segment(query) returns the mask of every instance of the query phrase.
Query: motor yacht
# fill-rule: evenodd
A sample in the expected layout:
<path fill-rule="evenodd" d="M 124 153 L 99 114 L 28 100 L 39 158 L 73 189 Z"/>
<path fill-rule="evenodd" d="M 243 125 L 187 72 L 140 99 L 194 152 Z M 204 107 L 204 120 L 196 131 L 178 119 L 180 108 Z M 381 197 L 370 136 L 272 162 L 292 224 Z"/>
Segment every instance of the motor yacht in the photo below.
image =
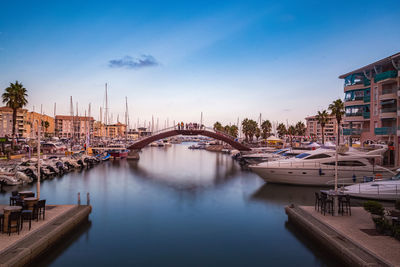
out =
<path fill-rule="evenodd" d="M 335 180 L 335 150 L 327 149 L 316 149 L 300 154 L 293 158 L 268 162 L 264 162 L 256 165 L 249 165 L 251 169 L 267 182 L 318 186 L 330 186 L 334 184 Z M 364 181 L 366 177 L 373 179 L 388 179 L 394 175 L 393 171 L 375 164 L 375 159 L 382 156 L 373 151 L 366 153 L 352 151 L 348 152 L 338 153 L 338 185 L 348 185 Z"/>
<path fill-rule="evenodd" d="M 296 156 L 302 153 L 307 152 L 307 150 L 294 149 L 288 148 L 284 148 L 286 149 L 280 149 L 276 151 L 272 152 L 262 153 L 258 153 L 242 155 L 241 159 L 242 163 L 249 164 L 258 164 L 264 162 L 279 160 L 281 160 Z"/>
<path fill-rule="evenodd" d="M 376 180 L 369 182 L 364 183 L 360 183 L 344 187 L 343 192 L 353 197 L 369 199 L 384 200 L 396 200 L 400 199 L 400 172 L 394 176 L 387 180 Z"/>

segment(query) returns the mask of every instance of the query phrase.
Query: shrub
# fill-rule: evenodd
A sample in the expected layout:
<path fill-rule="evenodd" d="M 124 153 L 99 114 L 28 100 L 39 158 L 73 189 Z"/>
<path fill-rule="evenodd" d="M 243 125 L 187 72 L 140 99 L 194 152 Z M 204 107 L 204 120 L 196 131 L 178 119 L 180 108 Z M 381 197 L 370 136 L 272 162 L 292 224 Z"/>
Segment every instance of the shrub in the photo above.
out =
<path fill-rule="evenodd" d="M 384 214 L 384 209 L 381 203 L 380 203 L 376 201 L 367 201 L 363 203 L 364 209 L 372 214 L 383 216 Z"/>
<path fill-rule="evenodd" d="M 400 210 L 400 200 L 396 200 L 395 205 L 395 209 Z"/>

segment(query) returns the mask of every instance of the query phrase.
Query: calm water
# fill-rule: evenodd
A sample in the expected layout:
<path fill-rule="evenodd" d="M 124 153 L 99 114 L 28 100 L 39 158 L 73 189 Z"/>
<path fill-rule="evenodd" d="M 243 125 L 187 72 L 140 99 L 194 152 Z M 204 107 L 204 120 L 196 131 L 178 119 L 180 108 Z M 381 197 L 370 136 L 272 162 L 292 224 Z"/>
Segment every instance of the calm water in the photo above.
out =
<path fill-rule="evenodd" d="M 99 266 L 120 265 L 155 266 L 295 266 L 335 266 L 335 261 L 297 229 L 287 222 L 287 217 L 284 212 L 284 206 L 292 202 L 313 204 L 313 193 L 317 188 L 297 187 L 266 184 L 253 173 L 241 169 L 239 165 L 227 155 L 199 150 L 194 151 L 187 149 L 188 143 L 167 148 L 148 148 L 144 149 L 138 162 L 128 161 L 111 161 L 87 171 L 72 173 L 42 183 L 41 194 L 49 204 L 75 204 L 77 200 L 77 192 L 85 193 L 90 192 L 93 209 L 90 220 L 36 264 L 56 266 L 80 266 L 95 265 Z M 2 192 L 0 196 L 1 203 L 8 203 L 9 192 Z M 35 186 L 27 186 L 19 188 L 35 190 Z"/>

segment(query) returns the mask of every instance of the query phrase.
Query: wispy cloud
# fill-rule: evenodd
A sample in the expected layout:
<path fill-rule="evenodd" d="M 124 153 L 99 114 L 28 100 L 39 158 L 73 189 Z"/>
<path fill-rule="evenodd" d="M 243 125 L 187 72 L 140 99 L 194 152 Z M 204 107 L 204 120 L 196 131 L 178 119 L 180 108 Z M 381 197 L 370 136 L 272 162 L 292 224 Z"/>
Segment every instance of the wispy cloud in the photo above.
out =
<path fill-rule="evenodd" d="M 130 56 L 126 56 L 120 59 L 113 59 L 109 61 L 109 67 L 114 68 L 138 69 L 146 67 L 152 67 L 157 66 L 160 64 L 159 63 L 153 56 L 149 55 L 141 55 L 140 57 L 134 58 Z"/>

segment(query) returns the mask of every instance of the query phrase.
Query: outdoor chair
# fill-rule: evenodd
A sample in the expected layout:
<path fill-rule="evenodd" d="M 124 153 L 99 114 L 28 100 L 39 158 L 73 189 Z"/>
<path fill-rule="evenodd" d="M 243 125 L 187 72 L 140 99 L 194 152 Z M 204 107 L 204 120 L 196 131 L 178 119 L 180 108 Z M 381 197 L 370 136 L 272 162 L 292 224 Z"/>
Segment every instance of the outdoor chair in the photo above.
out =
<path fill-rule="evenodd" d="M 25 221 L 29 221 L 29 231 L 31 228 L 31 221 L 36 217 L 34 217 L 37 212 L 37 205 L 36 203 L 33 207 L 33 210 L 29 210 L 27 206 L 25 205 L 23 206 L 23 210 L 21 212 L 21 231 L 23 228 L 23 222 Z"/>
<path fill-rule="evenodd" d="M 38 212 L 37 218 L 41 217 L 40 216 L 41 214 L 44 221 L 45 217 L 45 209 L 46 201 L 45 199 L 43 200 L 39 200 L 37 204 Z"/>
<path fill-rule="evenodd" d="M 318 192 L 315 192 L 315 210 L 318 210 L 319 212 L 321 204 L 322 203 L 321 198 Z"/>
<path fill-rule="evenodd" d="M 23 200 L 19 198 L 15 201 L 15 206 L 19 206 L 23 207 L 24 205 L 24 200 Z"/>
<path fill-rule="evenodd" d="M 321 214 L 323 211 L 323 213 L 325 217 L 326 212 L 331 213 L 333 216 L 333 199 L 329 198 L 328 197 L 326 194 L 322 194 L 321 197 Z"/>
<path fill-rule="evenodd" d="M 345 212 L 351 216 L 351 210 L 350 199 L 350 195 L 346 195 L 339 198 L 339 212 L 341 212 L 343 217 Z"/>
<path fill-rule="evenodd" d="M 7 231 L 10 237 L 11 231 L 11 229 L 15 228 L 17 231 L 19 236 L 20 230 L 21 214 L 20 210 L 19 212 L 11 212 L 9 215 L 8 220 Z"/>
<path fill-rule="evenodd" d="M 12 206 L 16 204 L 16 200 L 20 199 L 19 198 L 18 191 L 12 191 L 10 198 L 10 206 Z"/>

